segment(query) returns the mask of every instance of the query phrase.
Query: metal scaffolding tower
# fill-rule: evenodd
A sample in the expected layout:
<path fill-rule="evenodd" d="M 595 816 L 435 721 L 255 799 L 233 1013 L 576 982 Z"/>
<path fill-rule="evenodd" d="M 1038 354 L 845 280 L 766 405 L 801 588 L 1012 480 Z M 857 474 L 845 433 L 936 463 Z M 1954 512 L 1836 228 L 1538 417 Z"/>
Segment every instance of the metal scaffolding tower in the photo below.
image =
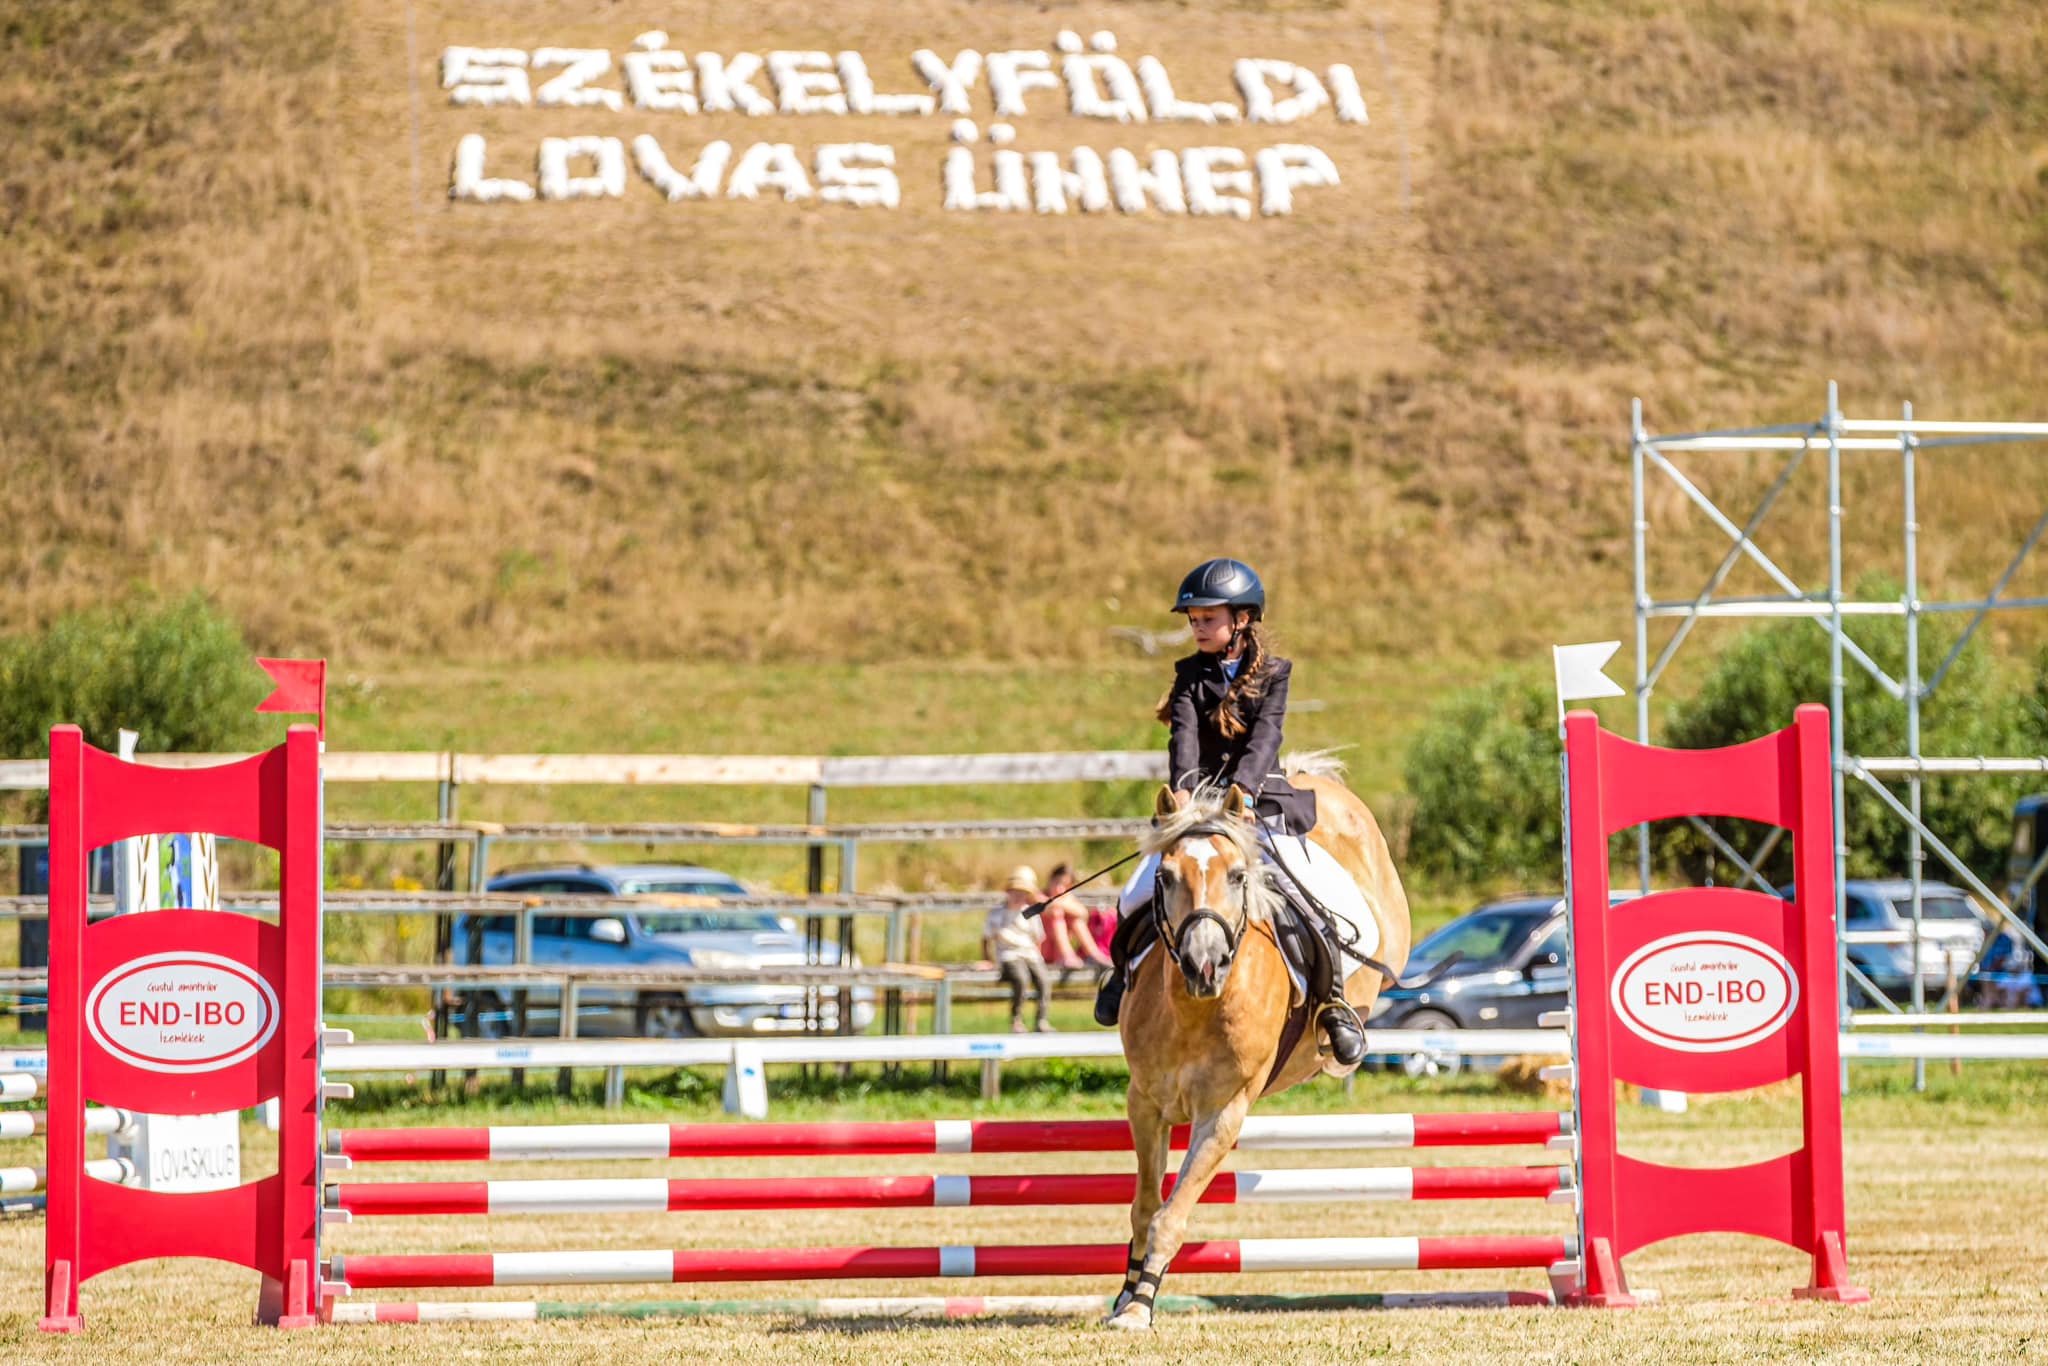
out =
<path fill-rule="evenodd" d="M 1917 467 L 1921 452 L 1983 444 L 2048 441 L 2048 423 L 1917 421 L 1908 402 L 1897 419 L 1848 419 L 1838 407 L 1837 385 L 1829 382 L 1825 414 L 1814 423 L 1662 436 L 1645 431 L 1641 399 L 1633 403 L 1631 438 L 1637 739 L 1649 743 L 1651 696 L 1679 650 L 1702 619 L 1808 618 L 1828 634 L 1837 840 L 1837 963 L 1846 1026 L 1851 979 L 1879 1004 L 1896 1013 L 1925 1013 L 1928 1005 L 1920 971 L 1924 863 L 1929 849 L 2048 966 L 2048 946 L 2019 912 L 2048 863 L 2045 848 L 2007 901 L 1983 882 L 1922 819 L 1923 782 L 1931 774 L 2048 773 L 2048 756 L 1925 756 L 1921 744 L 1921 712 L 1991 612 L 2048 608 L 2048 597 L 2007 597 L 2006 591 L 2048 528 L 2046 507 L 1985 597 L 1971 601 L 1923 601 L 1920 596 Z M 1847 855 L 1846 787 L 1851 780 L 1867 785 L 1908 832 L 1911 893 L 1912 991 L 1907 1008 L 1891 1002 L 1849 960 L 1844 925 Z M 1862 452 L 1899 461 L 1903 504 L 1901 597 L 1892 601 L 1851 601 L 1843 583 L 1843 458 Z M 1646 487 L 1652 470 L 1668 479 L 1729 542 L 1721 559 L 1690 598 L 1659 600 L 1650 595 Z M 1803 587 L 1759 544 L 1759 534 L 1800 468 L 1816 453 L 1825 456 L 1828 569 L 1825 586 Z M 1905 710 L 1906 753 L 1900 757 L 1850 754 L 1844 735 L 1845 664 L 1852 661 Z M 1738 522 L 1680 468 L 1680 458 L 1766 452 L 1785 462 L 1744 519 Z M 1851 618 L 1903 617 L 1905 634 L 1904 678 L 1894 678 L 1853 638 Z M 1919 633 L 1922 617 L 1936 613 L 1969 613 L 1965 629 L 1930 675 L 1922 676 Z M 1706 821 L 1692 822 L 1747 881 L 1774 892 L 1759 870 L 1783 834 L 1774 830 L 1746 857 Z M 1722 597 L 1719 590 L 1744 560 L 1759 569 L 1780 591 L 1770 594 Z M 1639 871 L 1645 891 L 1650 885 L 1650 832 L 1639 830 Z M 1651 624 L 1655 619 L 1677 622 L 1653 658 Z M 1904 800 L 1885 782 L 1904 779 Z M 1916 1063 L 1916 1085 L 1925 1085 L 1923 1061 Z"/>

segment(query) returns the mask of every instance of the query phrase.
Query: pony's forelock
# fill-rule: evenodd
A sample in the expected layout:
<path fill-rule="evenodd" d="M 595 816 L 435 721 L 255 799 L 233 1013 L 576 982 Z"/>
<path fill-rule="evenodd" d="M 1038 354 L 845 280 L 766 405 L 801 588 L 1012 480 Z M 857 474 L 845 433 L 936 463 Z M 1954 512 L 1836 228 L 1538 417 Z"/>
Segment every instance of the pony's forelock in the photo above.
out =
<path fill-rule="evenodd" d="M 1229 815 L 1225 808 L 1230 786 L 1206 782 L 1191 791 L 1188 801 L 1176 812 L 1162 819 L 1139 841 L 1142 854 L 1165 856 L 1195 831 L 1228 840 L 1250 873 L 1245 885 L 1247 912 L 1253 920 L 1265 920 L 1278 905 L 1280 896 L 1265 865 L 1254 821 Z"/>

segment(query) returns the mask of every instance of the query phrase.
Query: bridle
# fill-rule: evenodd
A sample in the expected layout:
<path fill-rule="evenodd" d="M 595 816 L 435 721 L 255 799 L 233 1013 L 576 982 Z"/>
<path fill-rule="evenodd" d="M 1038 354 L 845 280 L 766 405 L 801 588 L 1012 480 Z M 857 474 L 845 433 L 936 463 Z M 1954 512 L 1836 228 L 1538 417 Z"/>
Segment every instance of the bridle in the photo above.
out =
<path fill-rule="evenodd" d="M 1155 875 L 1155 884 L 1151 900 L 1150 913 L 1160 944 L 1175 967 L 1185 975 L 1187 970 L 1183 961 L 1183 941 L 1191 929 L 1204 921 L 1213 921 L 1223 933 L 1225 940 L 1225 964 L 1234 960 L 1250 922 L 1249 887 L 1241 887 L 1238 899 L 1238 917 L 1235 925 L 1216 912 L 1205 908 L 1194 910 L 1181 924 L 1177 934 L 1169 926 L 1164 882 Z M 1205 822 L 1184 831 L 1175 844 L 1193 838 L 1230 838 L 1232 832 L 1220 824 Z M 1256 868 L 1246 868 L 1245 878 L 1257 875 Z"/>

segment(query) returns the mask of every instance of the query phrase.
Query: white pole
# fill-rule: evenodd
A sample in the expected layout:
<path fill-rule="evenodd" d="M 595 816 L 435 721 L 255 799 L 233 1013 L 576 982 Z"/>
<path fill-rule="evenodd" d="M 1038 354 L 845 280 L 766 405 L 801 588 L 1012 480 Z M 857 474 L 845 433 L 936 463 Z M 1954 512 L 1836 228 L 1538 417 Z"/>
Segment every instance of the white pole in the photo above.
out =
<path fill-rule="evenodd" d="M 109 1158 L 125 1160 L 124 1175 L 148 1190 L 186 1192 L 228 1189 L 241 1184 L 238 1111 L 220 1114 L 186 1115 L 133 1114 L 131 1127 L 117 1131 L 109 1140 Z M 117 914 L 147 913 L 171 906 L 218 911 L 220 901 L 216 838 L 211 832 L 164 835 L 151 834 L 120 841 L 115 860 Z M 139 736 L 133 730 L 119 731 L 119 758 L 133 763 Z M 162 874 L 167 853 L 173 875 L 167 887 Z"/>

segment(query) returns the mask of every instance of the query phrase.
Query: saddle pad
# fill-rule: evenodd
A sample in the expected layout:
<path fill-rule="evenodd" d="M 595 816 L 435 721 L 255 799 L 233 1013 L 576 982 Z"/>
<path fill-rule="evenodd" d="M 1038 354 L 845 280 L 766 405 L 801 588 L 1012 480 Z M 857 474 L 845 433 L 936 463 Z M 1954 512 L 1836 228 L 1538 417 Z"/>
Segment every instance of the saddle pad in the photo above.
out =
<path fill-rule="evenodd" d="M 1356 955 L 1376 955 L 1380 945 L 1380 931 L 1369 902 L 1342 863 L 1321 847 L 1298 837 L 1261 832 L 1268 856 L 1284 866 L 1322 905 L 1357 928 L 1357 942 L 1344 956 L 1343 977 L 1347 978 L 1365 965 Z M 1283 895 L 1291 895 L 1293 890 L 1283 874 L 1277 880 Z"/>

